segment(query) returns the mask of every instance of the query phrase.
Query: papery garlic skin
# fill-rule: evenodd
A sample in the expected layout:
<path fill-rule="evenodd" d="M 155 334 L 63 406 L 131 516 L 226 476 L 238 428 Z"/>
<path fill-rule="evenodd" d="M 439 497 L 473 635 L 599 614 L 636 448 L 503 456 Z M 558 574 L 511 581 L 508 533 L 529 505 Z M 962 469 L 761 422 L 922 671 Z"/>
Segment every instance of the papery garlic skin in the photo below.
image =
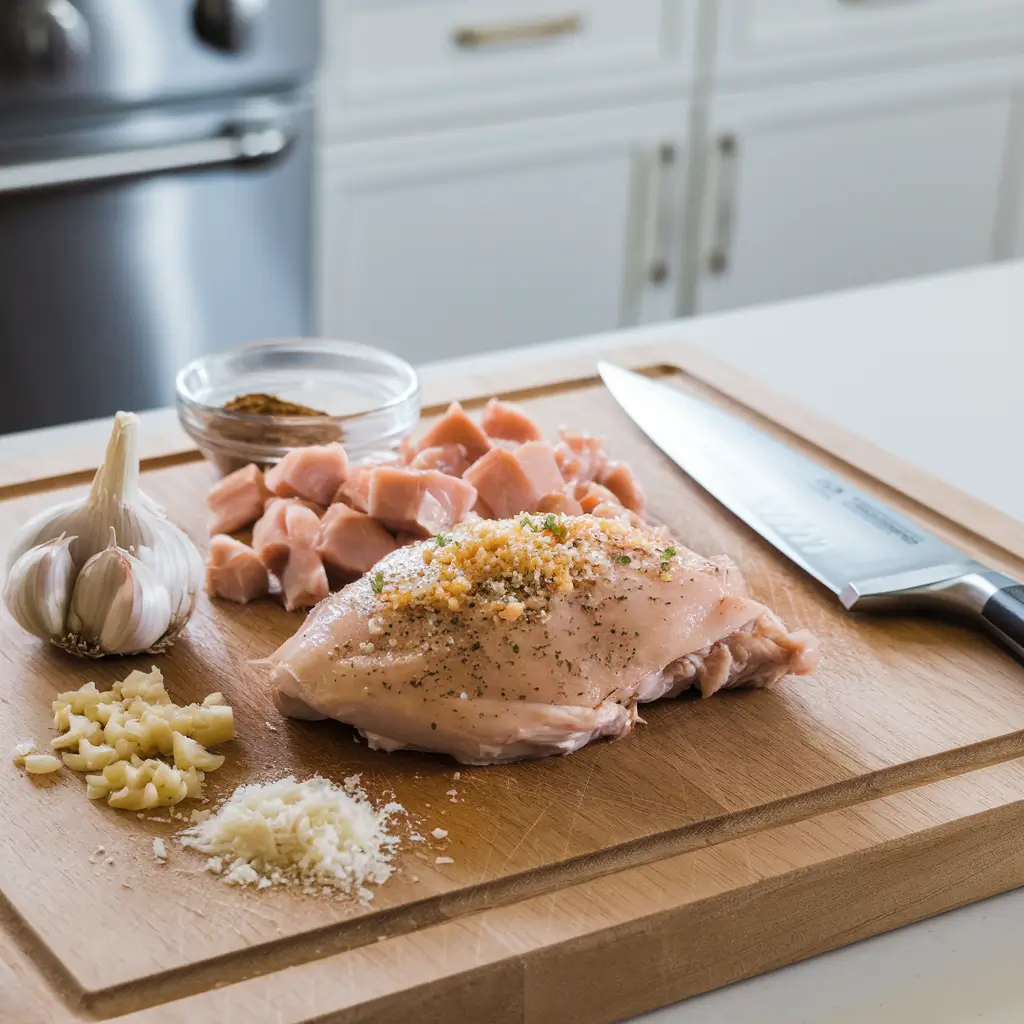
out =
<path fill-rule="evenodd" d="M 117 654 L 152 650 L 166 634 L 171 622 L 171 604 L 168 592 L 156 575 L 139 560 L 117 545 L 114 530 L 111 529 L 108 547 L 90 558 L 82 568 L 75 583 L 67 619 L 68 635 L 62 646 L 73 647 L 88 656 L 98 652 Z"/>
<path fill-rule="evenodd" d="M 118 412 L 102 463 L 85 498 L 57 505 L 37 515 L 19 531 L 8 556 L 9 578 L 3 600 L 21 626 L 32 634 L 51 641 L 74 653 L 90 656 L 164 651 L 188 622 L 203 583 L 204 569 L 201 555 L 187 535 L 167 519 L 162 508 L 139 489 L 138 416 Z M 50 551 L 59 542 L 59 553 Z"/>
<path fill-rule="evenodd" d="M 56 640 L 64 635 L 72 584 L 76 571 L 69 549 L 75 538 L 62 535 L 27 551 L 11 565 L 3 592 L 3 601 L 17 622 L 28 632 L 41 638 Z"/>

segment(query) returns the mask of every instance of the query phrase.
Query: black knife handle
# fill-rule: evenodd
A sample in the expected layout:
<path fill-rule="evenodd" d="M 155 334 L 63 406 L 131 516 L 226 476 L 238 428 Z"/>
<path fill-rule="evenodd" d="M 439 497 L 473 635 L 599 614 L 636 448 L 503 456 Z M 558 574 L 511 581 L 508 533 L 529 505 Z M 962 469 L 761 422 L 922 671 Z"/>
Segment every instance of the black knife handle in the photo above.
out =
<path fill-rule="evenodd" d="M 1024 585 L 1015 583 L 996 591 L 988 598 L 981 611 L 981 616 L 988 629 L 1020 658 L 1024 660 Z"/>

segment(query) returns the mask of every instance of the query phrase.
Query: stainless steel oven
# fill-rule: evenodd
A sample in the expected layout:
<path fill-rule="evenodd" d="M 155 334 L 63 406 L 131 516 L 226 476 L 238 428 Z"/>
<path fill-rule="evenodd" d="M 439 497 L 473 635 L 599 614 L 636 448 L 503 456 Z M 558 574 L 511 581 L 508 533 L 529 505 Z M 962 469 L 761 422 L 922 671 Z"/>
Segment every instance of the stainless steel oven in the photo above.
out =
<path fill-rule="evenodd" d="M 312 80 L 319 36 L 319 0 L 0 0 L 0 432 L 18 430 L 171 403 L 175 370 L 196 355 L 257 338 L 301 335 L 310 331 L 311 285 Z"/>

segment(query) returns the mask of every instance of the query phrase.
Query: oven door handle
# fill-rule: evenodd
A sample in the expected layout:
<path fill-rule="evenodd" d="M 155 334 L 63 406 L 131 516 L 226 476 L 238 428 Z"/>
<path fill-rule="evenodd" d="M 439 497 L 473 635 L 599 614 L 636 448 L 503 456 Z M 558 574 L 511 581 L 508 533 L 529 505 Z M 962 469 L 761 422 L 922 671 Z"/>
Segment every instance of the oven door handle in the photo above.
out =
<path fill-rule="evenodd" d="M 279 127 L 264 125 L 230 124 L 217 136 L 154 146 L 102 152 L 49 160 L 34 161 L 0 167 L 0 195 L 52 189 L 184 170 L 266 162 L 284 153 L 293 140 Z"/>

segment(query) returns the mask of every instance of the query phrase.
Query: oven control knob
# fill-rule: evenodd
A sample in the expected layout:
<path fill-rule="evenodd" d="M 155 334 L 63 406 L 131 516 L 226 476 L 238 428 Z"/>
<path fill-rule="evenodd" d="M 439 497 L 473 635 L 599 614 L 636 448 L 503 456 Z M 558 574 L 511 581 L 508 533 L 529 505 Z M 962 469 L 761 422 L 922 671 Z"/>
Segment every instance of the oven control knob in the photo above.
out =
<path fill-rule="evenodd" d="M 70 0 L 15 0 L 0 16 L 0 69 L 18 76 L 58 76 L 69 73 L 87 57 L 90 47 L 90 36 L 87 21 Z"/>
<path fill-rule="evenodd" d="M 259 17 L 266 5 L 266 0 L 195 0 L 193 11 L 193 22 L 197 35 L 203 43 L 225 53 L 236 53 L 244 51 L 252 45 Z"/>

